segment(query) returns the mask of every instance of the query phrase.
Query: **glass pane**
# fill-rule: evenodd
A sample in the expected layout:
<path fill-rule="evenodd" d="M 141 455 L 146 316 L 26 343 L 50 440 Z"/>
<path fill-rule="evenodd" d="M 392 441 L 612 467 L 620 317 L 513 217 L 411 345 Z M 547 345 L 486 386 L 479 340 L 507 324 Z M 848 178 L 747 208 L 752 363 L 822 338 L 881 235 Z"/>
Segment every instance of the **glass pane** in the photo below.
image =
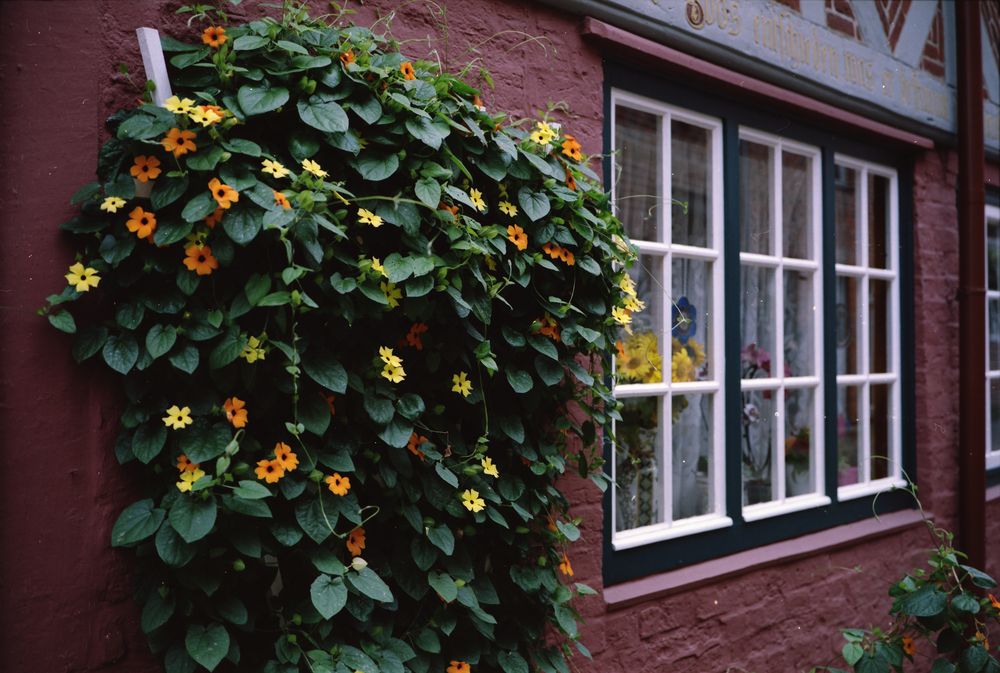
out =
<path fill-rule="evenodd" d="M 660 241 L 659 228 L 661 196 L 660 153 L 660 116 L 620 106 L 615 107 L 615 132 L 617 173 L 615 187 L 617 213 L 631 238 L 640 240 Z"/>
<path fill-rule="evenodd" d="M 892 397 L 889 385 L 874 385 L 870 386 L 870 398 L 871 416 L 870 423 L 871 445 L 871 480 L 880 479 L 889 476 L 894 466 L 889 462 L 892 458 Z"/>
<path fill-rule="evenodd" d="M 708 379 L 712 377 L 710 358 L 711 299 L 712 295 L 711 262 L 675 257 L 673 262 L 672 281 L 673 301 L 671 321 L 672 340 L 671 381 L 682 382 Z"/>
<path fill-rule="evenodd" d="M 671 144 L 672 198 L 684 202 L 684 206 L 672 204 L 672 243 L 703 247 L 712 247 L 710 219 L 712 172 L 709 130 L 674 120 L 671 123 Z"/>
<path fill-rule="evenodd" d="M 859 369 L 859 341 L 861 314 L 861 303 L 859 299 L 859 291 L 860 283 L 855 277 L 838 275 L 836 286 L 837 357 L 837 374 L 857 373 Z"/>
<path fill-rule="evenodd" d="M 662 277 L 663 259 L 657 256 L 641 255 L 629 271 L 635 285 L 638 299 L 646 304 L 642 311 L 632 314 L 631 335 L 623 328 L 619 328 L 617 347 L 616 372 L 620 383 L 657 383 L 663 381 L 663 300 Z"/>
<path fill-rule="evenodd" d="M 714 499 L 712 493 L 713 420 L 711 395 L 674 395 L 672 399 L 673 434 L 672 438 L 673 462 L 673 516 L 675 520 L 709 513 L 714 510 Z"/>
<path fill-rule="evenodd" d="M 842 486 L 858 483 L 859 479 L 858 469 L 860 446 L 860 434 L 861 420 L 859 412 L 860 400 L 860 386 L 838 386 L 837 390 L 838 412 L 837 420 L 838 444 L 838 485 Z"/>
<path fill-rule="evenodd" d="M 890 310 L 890 282 L 874 279 L 869 279 L 869 335 L 870 339 L 869 372 L 878 373 L 891 371 L 891 360 L 890 345 L 891 341 Z"/>
<path fill-rule="evenodd" d="M 616 532 L 662 522 L 663 513 L 661 505 L 662 491 L 661 472 L 663 439 L 661 417 L 662 397 L 645 397 L 641 398 L 624 398 L 621 413 L 623 420 L 615 425 L 616 457 L 615 471 L 616 487 Z"/>
<path fill-rule="evenodd" d="M 860 258 L 857 252 L 858 246 L 857 218 L 858 214 L 857 174 L 855 170 L 837 164 L 835 172 L 835 210 L 836 262 L 855 265 L 860 264 Z"/>
<path fill-rule="evenodd" d="M 741 305 L 741 378 L 762 378 L 772 376 L 772 354 L 774 350 L 774 271 L 763 267 L 741 265 L 741 282 L 744 296 Z"/>
<path fill-rule="evenodd" d="M 991 435 L 989 449 L 992 452 L 1000 452 L 1000 379 L 991 379 L 989 383 L 990 397 L 989 395 L 990 413 L 990 429 Z"/>
<path fill-rule="evenodd" d="M 988 301 L 989 307 L 989 369 L 994 370 L 1000 369 L 1000 300 L 992 299 Z"/>
<path fill-rule="evenodd" d="M 787 271 L 784 274 L 784 373 L 786 377 L 811 375 L 815 373 L 814 350 L 814 324 L 818 310 L 814 300 L 812 280 L 813 272 Z"/>
<path fill-rule="evenodd" d="M 741 140 L 740 147 L 739 177 L 740 183 L 740 221 L 741 251 L 765 254 L 771 254 L 772 201 L 771 176 L 772 149 L 768 146 Z"/>
<path fill-rule="evenodd" d="M 992 290 L 1000 290 L 1000 220 L 988 220 L 987 227 L 987 269 L 988 287 Z"/>
<path fill-rule="evenodd" d="M 868 266 L 875 268 L 889 268 L 890 264 L 889 239 L 889 178 L 868 174 L 868 226 L 869 230 L 868 239 Z"/>
<path fill-rule="evenodd" d="M 775 423 L 775 391 L 742 391 L 742 420 L 741 443 L 743 482 L 743 505 L 749 505 L 773 500 L 772 453 Z"/>
<path fill-rule="evenodd" d="M 812 258 L 813 238 L 811 160 L 805 156 L 782 152 L 782 207 L 783 255 L 787 257 L 804 258 Z"/>
<path fill-rule="evenodd" d="M 785 462 L 785 497 L 791 497 L 816 492 L 813 464 L 812 439 L 814 435 L 815 412 L 814 403 L 814 389 L 786 389 L 785 394 L 785 436 L 784 440 Z"/>

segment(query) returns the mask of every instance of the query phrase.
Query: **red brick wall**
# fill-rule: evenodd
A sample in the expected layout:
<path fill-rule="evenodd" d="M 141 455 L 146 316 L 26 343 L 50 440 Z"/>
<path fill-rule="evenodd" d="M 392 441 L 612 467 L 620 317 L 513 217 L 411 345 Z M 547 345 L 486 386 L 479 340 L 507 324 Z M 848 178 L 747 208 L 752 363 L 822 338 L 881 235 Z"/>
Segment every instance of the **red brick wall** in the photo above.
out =
<path fill-rule="evenodd" d="M 35 3 L 23 0 L 5 2 L 0 17 L 0 116 L 7 132 L 0 178 L 6 197 L 0 231 L 3 347 L 0 351 L 0 511 L 5 512 L 0 534 L 0 646 L 6 672 L 23 673 L 103 670 L 133 673 L 156 670 L 138 628 L 138 611 L 130 598 L 129 554 L 108 549 L 109 528 L 121 506 L 131 500 L 127 473 L 116 465 L 111 451 L 117 417 L 113 383 L 92 367 L 75 367 L 68 353 L 69 342 L 33 313 L 45 296 L 60 286 L 72 252 L 54 226 L 70 214 L 69 195 L 92 177 L 104 117 L 134 96 L 113 67 L 124 60 L 141 74 L 133 28 L 149 24 L 182 34 L 174 0 Z M 830 662 L 840 645 L 838 627 L 879 622 L 886 612 L 886 583 L 919 563 L 928 538 L 921 530 L 913 530 L 854 549 L 823 554 L 610 613 L 598 595 L 581 603 L 588 622 L 582 633 L 596 661 L 576 660 L 585 673 L 723 671 L 729 664 L 760 673 L 795 670 Z M 433 45 L 446 63 L 455 65 L 482 55 L 497 87 L 485 96 L 488 107 L 530 115 L 550 101 L 567 103 L 571 112 L 558 114 L 591 154 L 601 152 L 602 75 L 600 54 L 580 41 L 578 19 L 520 0 L 443 0 L 448 31 L 438 32 L 442 20 L 422 3 L 409 4 L 392 25 L 398 39 L 436 38 Z M 925 506 L 949 526 L 955 522 L 957 417 L 957 249 L 954 155 L 929 153 L 917 161 L 915 192 L 918 475 Z M 578 579 L 601 589 L 601 496 L 588 482 L 568 481 L 564 487 L 584 519 L 583 540 L 572 558 Z M 1000 574 L 1000 503 L 990 504 L 992 570 Z M 357 20 L 361 22 L 400 2 L 370 2 Z M 235 21 L 262 11 L 254 2 L 233 12 Z M 428 52 L 427 42 L 406 42 L 405 51 L 418 55 Z"/>

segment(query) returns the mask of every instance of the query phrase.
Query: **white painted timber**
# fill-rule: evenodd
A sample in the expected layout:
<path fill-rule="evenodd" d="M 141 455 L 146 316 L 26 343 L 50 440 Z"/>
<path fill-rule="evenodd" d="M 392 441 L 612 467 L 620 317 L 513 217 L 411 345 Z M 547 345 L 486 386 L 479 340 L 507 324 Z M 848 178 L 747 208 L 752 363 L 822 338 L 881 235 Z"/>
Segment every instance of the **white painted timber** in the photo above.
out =
<path fill-rule="evenodd" d="M 172 96 L 171 88 L 159 35 L 156 29 L 143 27 L 137 29 L 136 32 L 147 80 L 152 80 L 156 85 L 152 95 L 153 102 L 161 107 L 167 99 Z"/>

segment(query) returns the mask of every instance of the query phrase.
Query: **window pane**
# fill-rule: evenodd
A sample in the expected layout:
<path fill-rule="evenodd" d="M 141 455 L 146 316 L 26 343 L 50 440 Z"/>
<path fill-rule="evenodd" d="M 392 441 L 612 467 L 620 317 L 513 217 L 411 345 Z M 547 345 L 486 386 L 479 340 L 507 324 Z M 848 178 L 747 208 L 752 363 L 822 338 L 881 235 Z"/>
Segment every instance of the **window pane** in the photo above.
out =
<path fill-rule="evenodd" d="M 988 287 L 992 290 L 1000 290 L 1000 220 L 988 220 L 987 227 L 987 269 Z"/>
<path fill-rule="evenodd" d="M 743 471 L 743 505 L 749 505 L 773 500 L 772 453 L 775 422 L 775 392 L 754 390 L 742 392 L 742 413 L 741 446 Z"/>
<path fill-rule="evenodd" d="M 811 160 L 805 156 L 782 152 L 782 205 L 783 255 L 787 257 L 804 258 L 812 258 L 812 197 Z"/>
<path fill-rule="evenodd" d="M 857 373 L 859 369 L 859 344 L 858 337 L 860 333 L 859 327 L 861 318 L 861 305 L 859 295 L 860 283 L 854 276 L 837 276 L 836 293 L 837 347 L 837 374 Z"/>
<path fill-rule="evenodd" d="M 870 475 L 872 480 L 888 477 L 894 466 L 890 464 L 892 453 L 892 398 L 890 385 L 870 385 L 870 400 L 871 468 Z"/>
<path fill-rule="evenodd" d="M 989 449 L 992 452 L 1000 452 L 1000 379 L 991 379 L 989 383 L 990 397 L 989 395 L 990 413 L 990 423 L 991 437 Z"/>
<path fill-rule="evenodd" d="M 861 420 L 859 412 L 860 400 L 860 386 L 837 386 L 838 408 L 837 424 L 838 432 L 838 485 L 842 486 L 859 483 L 858 465 L 859 461 Z"/>
<path fill-rule="evenodd" d="M 712 316 L 711 299 L 712 295 L 711 262 L 674 257 L 672 279 L 673 303 L 671 310 L 672 351 L 671 368 L 673 382 L 683 382 L 708 379 L 712 377 L 710 368 L 711 358 L 710 324 Z"/>
<path fill-rule="evenodd" d="M 663 444 L 661 411 L 662 397 L 624 398 L 621 412 L 622 421 L 615 426 L 616 456 L 615 472 L 616 484 L 616 532 L 662 522 L 663 513 L 661 505 L 662 491 L 661 473 Z"/>
<path fill-rule="evenodd" d="M 772 354 L 774 350 L 774 271 L 763 267 L 741 265 L 741 282 L 743 290 L 743 300 L 741 304 L 741 378 L 762 378 L 772 376 Z"/>
<path fill-rule="evenodd" d="M 672 198 L 684 202 L 686 207 L 672 204 L 672 243 L 703 247 L 712 246 L 709 212 L 711 205 L 710 191 L 712 186 L 711 173 L 710 130 L 673 120 L 671 124 L 671 144 Z"/>
<path fill-rule="evenodd" d="M 659 228 L 662 178 L 660 174 L 660 128 L 661 118 L 657 115 L 635 110 L 622 106 L 615 106 L 615 121 L 616 160 L 618 168 L 615 187 L 617 213 L 631 238 L 649 241 L 660 241 Z"/>
<path fill-rule="evenodd" d="M 785 462 L 785 488 L 786 498 L 816 492 L 813 464 L 812 443 L 815 421 L 814 390 L 810 388 L 804 389 L 788 389 L 785 393 L 785 436 L 784 440 Z"/>
<path fill-rule="evenodd" d="M 740 180 L 740 227 L 741 251 L 765 254 L 771 254 L 772 199 L 771 180 L 772 147 L 741 140 L 739 172 Z"/>
<path fill-rule="evenodd" d="M 878 175 L 868 174 L 868 257 L 868 266 L 875 268 L 889 268 L 890 264 L 889 251 L 889 200 L 890 184 L 889 179 Z"/>
<path fill-rule="evenodd" d="M 623 328 L 619 328 L 618 349 L 616 364 L 616 372 L 621 383 L 657 383 L 663 381 L 663 300 L 662 277 L 663 259 L 657 256 L 639 255 L 638 260 L 629 271 L 635 285 L 638 297 L 646 306 L 643 311 L 632 314 L 632 334 L 628 334 Z"/>
<path fill-rule="evenodd" d="M 989 307 L 989 369 L 996 370 L 1000 369 L 1000 300 L 992 299 L 988 301 Z"/>
<path fill-rule="evenodd" d="M 785 376 L 806 376 L 815 374 L 814 351 L 814 323 L 817 311 L 814 301 L 812 280 L 813 272 L 787 271 L 784 274 L 784 334 Z"/>
<path fill-rule="evenodd" d="M 714 510 L 714 500 L 711 490 L 713 467 L 712 463 L 714 434 L 713 433 L 712 395 L 676 395 L 672 397 L 673 439 L 673 520 L 706 514 Z"/>
<path fill-rule="evenodd" d="M 857 252 L 858 246 L 857 218 L 858 212 L 857 175 L 855 170 L 837 164 L 835 172 L 835 210 L 836 262 L 855 265 L 860 264 L 860 258 Z"/>
<path fill-rule="evenodd" d="M 883 373 L 891 370 L 891 356 L 889 345 L 891 341 L 890 326 L 890 282 L 874 279 L 869 279 L 869 320 L 870 352 L 869 371 L 873 373 Z"/>

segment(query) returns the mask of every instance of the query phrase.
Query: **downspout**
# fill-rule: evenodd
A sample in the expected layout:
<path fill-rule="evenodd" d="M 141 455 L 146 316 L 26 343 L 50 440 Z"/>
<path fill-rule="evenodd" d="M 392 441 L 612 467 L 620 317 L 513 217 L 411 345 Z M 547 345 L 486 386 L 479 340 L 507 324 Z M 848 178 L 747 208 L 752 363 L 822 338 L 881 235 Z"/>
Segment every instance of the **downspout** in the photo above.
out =
<path fill-rule="evenodd" d="M 985 557 L 985 490 L 986 368 L 985 271 L 984 176 L 983 89 L 980 28 L 980 7 L 978 2 L 957 2 L 955 6 L 957 22 L 956 36 L 958 75 L 958 214 L 960 269 L 959 287 L 960 311 L 960 431 L 958 451 L 959 475 L 959 519 L 958 548 L 966 553 L 971 566 L 983 568 Z"/>

